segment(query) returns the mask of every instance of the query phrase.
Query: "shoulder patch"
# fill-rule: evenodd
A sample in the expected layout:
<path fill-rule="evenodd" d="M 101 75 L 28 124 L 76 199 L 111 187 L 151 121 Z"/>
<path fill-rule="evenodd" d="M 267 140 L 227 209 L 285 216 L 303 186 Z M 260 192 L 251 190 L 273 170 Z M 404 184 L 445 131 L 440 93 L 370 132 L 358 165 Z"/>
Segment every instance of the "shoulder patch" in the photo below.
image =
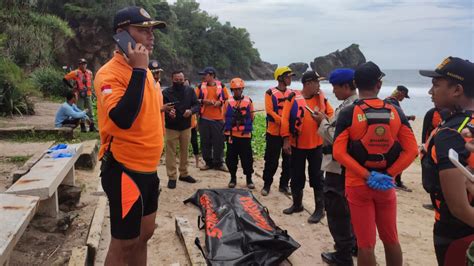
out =
<path fill-rule="evenodd" d="M 107 85 L 103 85 L 101 88 L 101 91 L 102 95 L 107 95 L 112 93 L 112 89 L 111 85 L 105 84 Z"/>

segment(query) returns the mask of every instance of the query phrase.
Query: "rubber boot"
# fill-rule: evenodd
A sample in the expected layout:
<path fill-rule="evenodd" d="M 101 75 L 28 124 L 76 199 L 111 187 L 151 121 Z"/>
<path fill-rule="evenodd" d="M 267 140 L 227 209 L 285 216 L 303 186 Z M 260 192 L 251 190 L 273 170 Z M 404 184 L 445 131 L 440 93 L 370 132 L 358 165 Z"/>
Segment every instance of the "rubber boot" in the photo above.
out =
<path fill-rule="evenodd" d="M 90 123 L 89 128 L 89 132 L 97 132 L 99 131 L 95 128 L 95 124 L 94 123 Z"/>
<path fill-rule="evenodd" d="M 86 127 L 84 123 L 80 123 L 81 132 L 87 132 L 87 131 Z"/>
<path fill-rule="evenodd" d="M 318 223 L 319 223 L 322 218 L 324 218 L 325 214 L 324 209 L 324 198 L 323 191 L 317 191 L 317 190 L 313 188 L 315 201 L 315 210 L 313 214 L 308 218 L 308 223 L 313 223 L 311 224 Z"/>
<path fill-rule="evenodd" d="M 302 212 L 304 209 L 302 204 L 303 194 L 303 190 L 300 190 L 296 191 L 292 190 L 292 198 L 293 202 L 292 206 L 288 208 L 283 210 L 283 213 L 289 215 L 293 213 L 295 213 Z"/>
<path fill-rule="evenodd" d="M 252 189 L 256 188 L 255 187 L 255 186 L 252 180 L 252 176 L 251 175 L 246 177 L 247 188 Z"/>

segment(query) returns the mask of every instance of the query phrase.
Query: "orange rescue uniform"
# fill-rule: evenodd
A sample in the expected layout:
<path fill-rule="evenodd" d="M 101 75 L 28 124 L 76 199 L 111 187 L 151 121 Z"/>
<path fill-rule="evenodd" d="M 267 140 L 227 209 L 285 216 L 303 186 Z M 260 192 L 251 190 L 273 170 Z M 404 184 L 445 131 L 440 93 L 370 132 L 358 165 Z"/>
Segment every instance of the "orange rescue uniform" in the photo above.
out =
<path fill-rule="evenodd" d="M 94 84 L 98 100 L 97 102 L 98 120 L 100 131 L 101 144 L 98 158 L 102 158 L 103 154 L 108 148 L 112 136 L 113 138 L 111 149 L 115 159 L 129 169 L 139 172 L 156 172 L 163 149 L 163 121 L 161 113 L 162 100 L 162 96 L 159 83 L 155 83 L 151 71 L 147 70 L 144 92 L 140 110 L 130 129 L 120 129 L 109 117 L 109 113 L 117 104 L 126 91 L 133 69 L 128 65 L 121 53 L 115 52 L 113 58 L 108 62 L 97 72 Z"/>

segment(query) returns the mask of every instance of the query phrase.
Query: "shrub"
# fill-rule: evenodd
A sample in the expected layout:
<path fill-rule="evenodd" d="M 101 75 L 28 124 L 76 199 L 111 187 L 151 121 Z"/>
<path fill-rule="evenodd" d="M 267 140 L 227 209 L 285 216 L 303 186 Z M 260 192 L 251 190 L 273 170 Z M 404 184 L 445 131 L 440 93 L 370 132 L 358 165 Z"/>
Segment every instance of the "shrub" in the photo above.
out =
<path fill-rule="evenodd" d="M 17 114 L 21 115 L 26 114 L 34 114 L 34 107 L 32 102 L 27 98 L 32 91 L 31 83 L 26 79 L 24 73 L 17 65 L 7 58 L 0 57 L 0 114 L 1 116 Z"/>
<path fill-rule="evenodd" d="M 59 97 L 63 97 L 66 90 L 66 86 L 62 80 L 64 75 L 63 71 L 57 69 L 53 67 L 43 67 L 37 69 L 31 74 L 31 78 L 34 85 L 42 92 L 44 96 L 48 97 L 55 96 Z"/>

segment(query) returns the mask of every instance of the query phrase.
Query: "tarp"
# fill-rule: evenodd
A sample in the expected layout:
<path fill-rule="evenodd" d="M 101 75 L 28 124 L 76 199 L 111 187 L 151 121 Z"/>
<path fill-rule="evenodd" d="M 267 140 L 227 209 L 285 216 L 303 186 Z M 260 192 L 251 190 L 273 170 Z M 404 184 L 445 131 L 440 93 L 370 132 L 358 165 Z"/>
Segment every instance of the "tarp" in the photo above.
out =
<path fill-rule="evenodd" d="M 260 204 L 250 191 L 239 189 L 200 189 L 183 203 L 190 202 L 199 207 L 202 214 L 198 220 L 198 225 L 201 229 L 205 229 L 206 237 L 205 244 L 205 256 L 209 264 L 214 265 L 277 265 L 292 254 L 300 245 L 288 235 L 286 231 L 277 226 L 271 218 L 267 209 Z"/>

